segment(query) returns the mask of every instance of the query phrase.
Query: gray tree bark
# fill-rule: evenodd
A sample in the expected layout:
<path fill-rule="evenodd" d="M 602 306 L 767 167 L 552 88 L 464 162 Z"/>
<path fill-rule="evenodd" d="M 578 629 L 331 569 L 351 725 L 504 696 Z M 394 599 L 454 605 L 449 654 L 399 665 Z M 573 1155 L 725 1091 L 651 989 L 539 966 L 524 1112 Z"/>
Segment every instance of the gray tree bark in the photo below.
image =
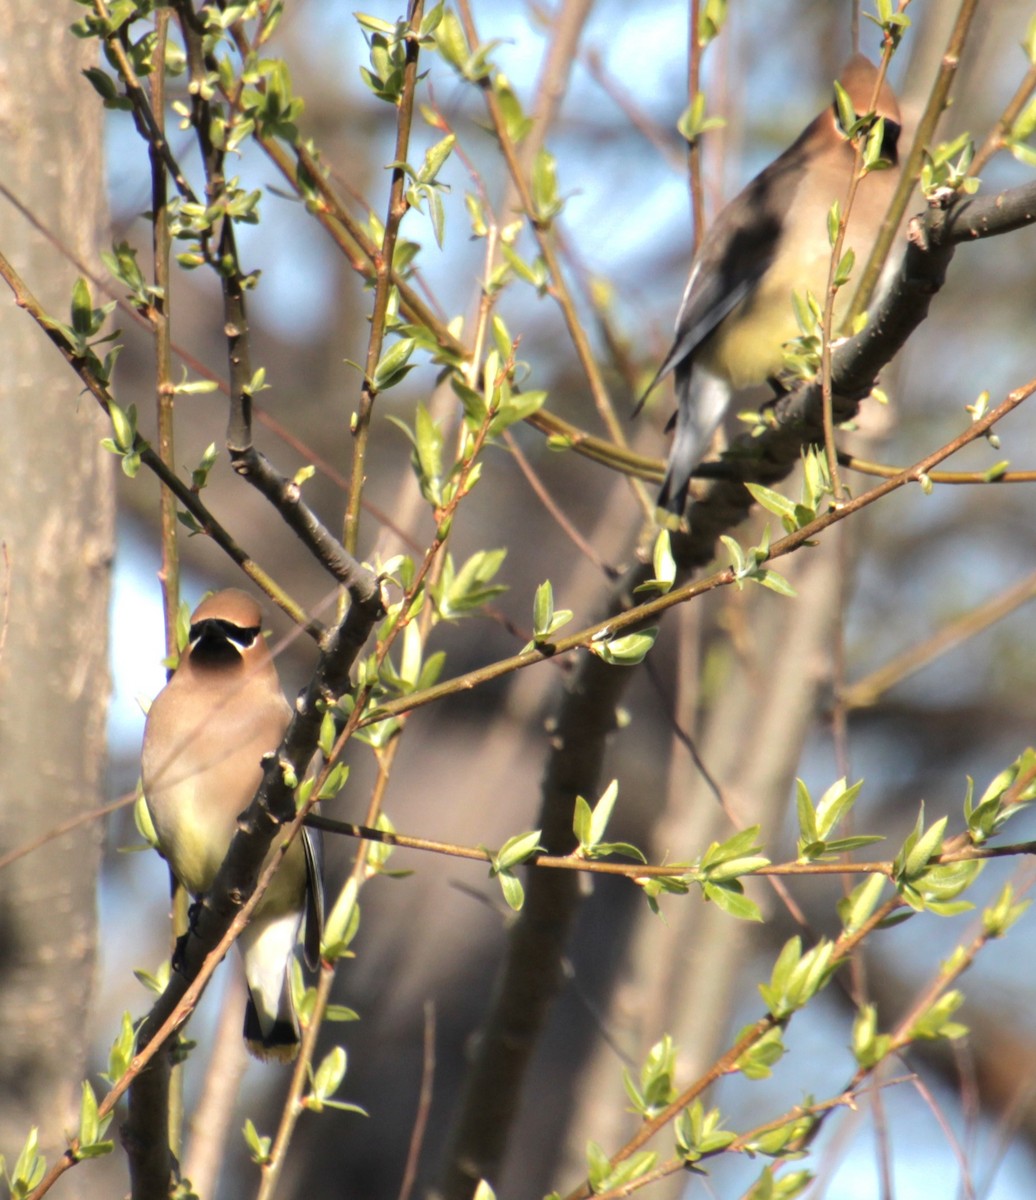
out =
<path fill-rule="evenodd" d="M 0 297 L 0 698 L 0 856 L 9 853 L 102 802 L 107 697 L 107 609 L 113 540 L 112 459 L 99 446 L 103 420 L 47 339 L 8 297 Z M 96 885 L 101 852 L 101 824 L 92 821 L 48 842 L 7 866 L 0 881 L 0 1149 L 12 1165 L 33 1123 L 40 1126 L 40 1143 L 50 1161 L 75 1129 L 80 1080 L 86 1075 L 87 1015 L 97 948 Z M 81 74 L 88 50 L 66 34 L 78 11 L 71 5 L 38 4 L 33 0 L 0 0 L 0 183 L 10 195 L 0 196 L 0 246 L 51 313 L 67 322 L 72 285 L 79 272 L 70 259 L 94 263 L 106 212 L 102 192 L 102 109 Z"/>

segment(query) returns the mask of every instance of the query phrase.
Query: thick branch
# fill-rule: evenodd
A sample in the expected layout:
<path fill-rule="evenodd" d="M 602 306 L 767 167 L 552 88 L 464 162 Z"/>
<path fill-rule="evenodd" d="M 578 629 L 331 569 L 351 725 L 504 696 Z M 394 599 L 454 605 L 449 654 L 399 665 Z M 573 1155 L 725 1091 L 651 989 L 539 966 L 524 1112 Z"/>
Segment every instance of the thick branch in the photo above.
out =
<path fill-rule="evenodd" d="M 533 870 L 528 879 L 525 905 L 513 927 L 452 1140 L 441 1193 L 448 1200 L 470 1197 L 479 1178 L 497 1179 L 529 1059 L 560 983 L 561 961 L 580 895 L 568 873 Z M 834 353 L 832 374 L 836 418 L 844 421 L 853 415 L 879 372 L 926 317 L 932 297 L 941 288 L 956 242 L 1014 228 L 1034 220 L 1036 186 L 980 201 L 959 201 L 946 210 L 930 210 L 913 223 L 910 243 L 895 284 L 866 329 Z M 571 822 L 575 797 L 597 795 L 606 735 L 615 727 L 615 712 L 632 672 L 609 666 L 590 654 L 582 656 L 562 698 L 542 792 L 538 822 L 548 853 L 566 853 L 572 846 Z M 810 383 L 781 400 L 776 407 L 777 426 L 758 438 L 740 437 L 733 446 L 745 454 L 723 462 L 731 477 L 712 482 L 689 510 L 689 532 L 673 539 L 682 581 L 712 559 L 718 536 L 739 524 L 754 502 L 742 483 L 747 479 L 771 484 L 791 474 L 804 447 L 822 440 L 823 418 L 819 383 Z M 633 588 L 652 574 L 648 566 L 637 566 L 612 592 L 605 607 L 609 615 L 630 608 Z"/>

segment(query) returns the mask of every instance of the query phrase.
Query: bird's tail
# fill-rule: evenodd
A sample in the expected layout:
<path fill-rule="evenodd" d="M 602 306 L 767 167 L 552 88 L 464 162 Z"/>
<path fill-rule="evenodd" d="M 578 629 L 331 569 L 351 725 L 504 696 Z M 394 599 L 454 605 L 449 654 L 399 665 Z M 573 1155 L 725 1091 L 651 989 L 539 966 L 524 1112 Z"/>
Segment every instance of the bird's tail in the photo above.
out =
<path fill-rule="evenodd" d="M 290 1008 L 290 1016 L 276 1019 L 270 1026 L 264 1027 L 253 996 L 249 993 L 245 1013 L 243 1034 L 247 1049 L 252 1056 L 261 1061 L 292 1062 L 297 1055 L 301 1041 L 299 1028 L 293 1004 Z"/>
<path fill-rule="evenodd" d="M 675 380 L 678 406 L 675 416 L 675 431 L 664 478 L 657 501 L 659 507 L 679 517 L 683 516 L 691 478 L 694 470 L 706 455 L 713 437 L 724 416 L 731 397 L 731 389 L 726 382 L 700 369 L 693 373 L 689 362 L 677 366 Z"/>
<path fill-rule="evenodd" d="M 291 968 L 302 915 L 299 910 L 254 918 L 242 933 L 239 941 L 249 992 L 245 1014 L 244 1033 L 247 1049 L 255 1058 L 287 1062 L 295 1058 L 300 1044 L 300 1031 L 291 989 Z"/>

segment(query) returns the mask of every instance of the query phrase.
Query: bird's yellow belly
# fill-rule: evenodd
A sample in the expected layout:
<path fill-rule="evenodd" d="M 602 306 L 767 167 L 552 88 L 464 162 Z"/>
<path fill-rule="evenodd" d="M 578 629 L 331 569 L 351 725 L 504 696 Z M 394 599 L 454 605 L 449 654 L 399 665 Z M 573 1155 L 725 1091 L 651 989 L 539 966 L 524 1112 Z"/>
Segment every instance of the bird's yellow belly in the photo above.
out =
<path fill-rule="evenodd" d="M 696 357 L 697 362 L 712 374 L 724 379 L 736 390 L 758 385 L 779 374 L 783 361 L 783 345 L 801 335 L 795 314 L 792 297 L 794 292 L 804 299 L 808 291 L 823 305 L 829 267 L 829 256 L 797 261 L 793 274 L 782 273 L 780 278 L 764 277 L 755 290 L 730 312 L 702 345 Z M 835 333 L 851 297 L 852 284 L 839 291 L 835 307 Z"/>
<path fill-rule="evenodd" d="M 237 826 L 236 816 L 226 820 L 202 803 L 191 784 L 182 784 L 164 798 L 166 803 L 149 807 L 162 850 L 174 874 L 192 896 L 201 896 L 209 890 L 224 859 Z M 304 888 L 305 870 L 303 864 L 304 853 L 300 839 L 296 837 L 285 857 L 292 862 L 288 869 L 278 870 L 257 909 L 257 914 L 269 915 L 299 907 Z M 275 853 L 276 839 L 263 867 Z"/>

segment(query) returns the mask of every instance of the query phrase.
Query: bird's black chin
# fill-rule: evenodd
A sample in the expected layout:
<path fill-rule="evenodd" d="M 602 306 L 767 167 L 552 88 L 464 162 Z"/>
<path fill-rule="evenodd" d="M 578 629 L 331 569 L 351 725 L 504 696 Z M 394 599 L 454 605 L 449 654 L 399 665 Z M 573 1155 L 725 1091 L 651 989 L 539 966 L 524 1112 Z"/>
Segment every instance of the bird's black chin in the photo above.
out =
<path fill-rule="evenodd" d="M 191 660 L 195 665 L 205 667 L 222 667 L 240 664 L 242 660 L 242 649 L 252 644 L 259 633 L 259 629 L 243 628 L 218 618 L 213 618 L 194 623 L 190 631 Z"/>

